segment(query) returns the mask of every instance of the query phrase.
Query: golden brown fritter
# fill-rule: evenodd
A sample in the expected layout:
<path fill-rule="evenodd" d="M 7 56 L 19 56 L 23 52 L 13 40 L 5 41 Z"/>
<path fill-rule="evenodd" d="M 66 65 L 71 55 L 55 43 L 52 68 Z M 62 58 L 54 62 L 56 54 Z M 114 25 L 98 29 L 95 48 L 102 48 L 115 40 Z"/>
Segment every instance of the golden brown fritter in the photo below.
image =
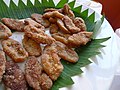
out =
<path fill-rule="evenodd" d="M 10 39 L 4 40 L 3 39 L 2 43 L 3 50 L 7 55 L 13 59 L 13 61 L 18 62 L 23 62 L 26 58 L 27 56 L 28 58 L 28 53 L 26 51 L 19 42 L 9 38 Z"/>
<path fill-rule="evenodd" d="M 6 64 L 5 74 L 3 76 L 3 82 L 7 90 L 27 90 L 27 84 L 25 80 L 25 78 L 23 73 L 20 69 L 18 65 L 12 61 L 7 61 Z"/>
<path fill-rule="evenodd" d="M 57 49 L 57 52 L 59 56 L 60 57 L 65 60 L 73 63 L 77 62 L 79 58 L 76 52 L 71 48 L 69 48 L 64 44 L 58 41 L 57 40 L 54 44 L 53 42 L 53 46 Z"/>
<path fill-rule="evenodd" d="M 39 44 L 25 35 L 24 36 L 24 37 L 22 41 L 23 46 L 30 56 L 40 56 L 42 52 L 42 50 L 40 44 Z"/>
<path fill-rule="evenodd" d="M 73 34 L 73 33 L 77 33 L 81 31 L 80 30 L 78 27 L 77 28 L 71 19 L 67 16 L 66 17 L 65 15 L 63 20 L 67 29 Z"/>
<path fill-rule="evenodd" d="M 60 61 L 60 58 L 57 54 L 57 49 L 56 51 L 55 47 L 51 46 L 46 46 L 44 49 L 44 51 L 41 57 L 41 63 L 43 67 L 43 69 L 49 76 L 53 81 L 57 80 L 57 79 L 60 75 L 63 70 L 63 66 Z"/>
<path fill-rule="evenodd" d="M 42 15 L 40 14 L 35 13 L 31 15 L 31 18 L 42 25 L 47 28 L 48 27 L 50 26 L 50 22 L 46 19 L 42 18 Z"/>
<path fill-rule="evenodd" d="M 49 76 L 45 73 L 42 73 L 41 77 L 41 81 L 40 85 L 42 90 L 50 90 L 51 86 L 52 88 L 53 83 Z"/>
<path fill-rule="evenodd" d="M 25 31 L 24 30 L 25 25 L 23 21 L 20 21 L 16 19 L 8 18 L 3 18 L 1 19 L 4 24 L 11 29 L 14 30 L 21 32 Z"/>
<path fill-rule="evenodd" d="M 54 42 L 55 41 L 54 38 L 53 38 L 50 36 L 44 33 L 43 30 L 40 29 L 35 27 L 36 26 L 28 25 L 26 27 L 25 25 L 24 32 L 25 30 L 25 35 L 29 37 L 38 43 L 46 44 L 50 44 Z"/>
<path fill-rule="evenodd" d="M 5 54 L 0 48 L 0 82 L 1 82 L 3 75 L 5 72 L 5 67 L 6 61 Z"/>
<path fill-rule="evenodd" d="M 86 31 L 86 27 L 85 23 L 83 19 L 79 17 L 76 17 L 74 20 L 74 22 L 75 26 L 79 28 L 81 32 L 82 31 Z"/>
<path fill-rule="evenodd" d="M 0 39 L 5 39 L 9 38 L 12 34 L 10 29 L 6 26 L 0 22 Z"/>
<path fill-rule="evenodd" d="M 43 26 L 39 23 L 38 23 L 35 21 L 29 18 L 30 19 L 25 19 L 24 21 L 27 27 L 27 25 L 29 25 L 33 26 L 39 29 L 44 32 L 45 31 L 45 27 Z"/>
<path fill-rule="evenodd" d="M 63 14 L 57 11 L 53 11 L 51 12 L 47 12 L 43 14 L 43 18 L 47 18 L 45 19 L 52 17 L 61 19 L 65 16 Z"/>
<path fill-rule="evenodd" d="M 70 7 L 68 4 L 65 4 L 63 8 L 63 14 L 68 16 L 69 17 L 73 20 L 75 16 Z"/>
<path fill-rule="evenodd" d="M 58 9 L 52 8 L 48 8 L 43 11 L 45 12 L 49 12 L 58 11 Z"/>
<path fill-rule="evenodd" d="M 71 33 L 65 26 L 62 20 L 61 19 L 57 19 L 57 24 L 61 31 L 64 33 L 70 34 Z"/>
<path fill-rule="evenodd" d="M 62 8 L 60 9 L 50 8 L 48 8 L 43 11 L 45 12 L 50 12 L 57 11 L 61 13 L 63 12 Z"/>
<path fill-rule="evenodd" d="M 56 24 L 57 20 L 57 18 L 51 17 L 50 16 L 49 21 L 50 23 L 55 24 Z"/>
<path fill-rule="evenodd" d="M 58 27 L 56 24 L 51 24 L 50 27 L 50 34 L 52 34 L 57 33 L 59 28 Z"/>
<path fill-rule="evenodd" d="M 79 47 L 81 45 L 87 45 L 85 44 L 91 40 L 91 37 L 93 33 L 92 32 L 88 32 L 84 31 L 85 32 L 80 32 L 76 34 L 74 34 L 68 38 L 68 41 L 71 47 Z"/>
<path fill-rule="evenodd" d="M 42 67 L 36 57 L 32 56 L 28 57 L 28 60 L 26 61 L 25 68 L 25 76 L 27 81 L 29 85 L 30 86 L 34 89 L 37 90 L 41 90 L 40 83 L 41 83 L 41 79 Z"/>
<path fill-rule="evenodd" d="M 52 34 L 52 37 L 57 41 L 59 41 L 67 45 L 68 45 L 68 37 L 72 35 L 68 34 L 65 34 L 61 32 L 56 33 Z"/>

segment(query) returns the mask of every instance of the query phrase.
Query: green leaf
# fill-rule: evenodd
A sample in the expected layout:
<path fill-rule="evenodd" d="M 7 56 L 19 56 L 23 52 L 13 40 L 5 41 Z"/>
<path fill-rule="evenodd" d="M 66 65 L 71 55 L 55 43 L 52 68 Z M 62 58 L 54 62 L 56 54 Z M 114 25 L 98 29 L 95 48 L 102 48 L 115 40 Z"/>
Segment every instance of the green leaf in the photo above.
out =
<path fill-rule="evenodd" d="M 9 11 L 9 12 L 13 13 L 9 15 L 11 16 L 9 17 L 13 18 L 17 18 L 18 17 L 18 13 L 16 14 L 14 10 L 14 8 L 17 8 L 16 4 L 11 0 L 10 2 Z"/>
<path fill-rule="evenodd" d="M 54 0 L 49 0 L 49 6 L 53 8 L 55 7 L 55 5 L 53 1 Z"/>
<path fill-rule="evenodd" d="M 82 4 L 81 6 L 76 7 L 72 9 L 74 12 L 80 13 L 82 8 Z M 79 15 L 80 15 L 80 14 L 79 13 Z"/>
<path fill-rule="evenodd" d="M 51 90 L 56 90 L 54 89 L 60 88 L 74 84 L 74 83 L 71 77 L 64 72 L 63 71 L 59 78 L 55 81 L 53 86 Z"/>
<path fill-rule="evenodd" d="M 95 12 L 93 12 L 88 18 L 90 22 L 91 20 L 91 23 L 94 23 L 95 19 Z"/>
<path fill-rule="evenodd" d="M 76 0 L 74 0 L 68 3 L 68 4 L 71 8 L 72 9 L 73 9 L 75 4 Z"/>
<path fill-rule="evenodd" d="M 101 26 L 104 20 L 104 15 L 100 20 L 96 21 L 95 26 L 93 30 L 94 33 L 93 34 L 92 38 L 96 38 L 96 37 L 98 34 Z"/>
<path fill-rule="evenodd" d="M 82 5 L 74 8 L 74 7 L 76 0 L 71 1 L 73 2 L 68 3 L 68 0 L 61 0 L 56 7 L 53 1 L 54 0 L 41 0 L 41 4 L 39 1 L 40 0 L 35 0 L 34 6 L 30 0 L 27 0 L 27 5 L 24 4 L 22 0 L 19 0 L 18 6 L 16 6 L 14 2 L 11 0 L 10 1 L 10 5 L 9 7 L 5 4 L 3 0 L 0 0 L 0 18 L 6 17 L 22 19 L 20 18 L 29 18 L 32 13 L 36 13 L 43 14 L 45 8 L 62 8 L 66 2 L 67 3 L 70 5 L 70 6 L 76 17 L 82 17 L 86 23 L 87 31 L 92 32 L 93 32 L 93 39 L 88 43 L 84 46 L 81 46 L 75 49 L 75 50 L 78 54 L 79 55 L 79 59 L 77 63 L 70 63 L 64 60 L 61 60 L 62 65 L 63 63 L 64 68 L 63 72 L 57 80 L 52 83 L 54 83 L 52 88 L 50 89 L 53 90 L 59 90 L 59 88 L 66 87 L 70 85 L 73 85 L 74 83 L 71 77 L 80 74 L 84 72 L 80 69 L 80 68 L 90 64 L 91 63 L 93 63 L 88 59 L 90 58 L 101 53 L 99 50 L 100 48 L 105 47 L 105 46 L 101 44 L 111 38 L 110 37 L 106 38 L 99 39 L 95 39 L 96 36 L 104 20 L 104 15 L 102 18 L 95 22 L 95 12 L 93 12 L 89 17 L 88 14 L 89 9 L 87 9 L 82 12 L 81 13 L 82 7 Z"/>
<path fill-rule="evenodd" d="M 68 0 L 59 0 L 61 1 L 57 4 L 56 8 L 62 8 L 66 2 L 67 4 L 68 2 Z"/>
<path fill-rule="evenodd" d="M 73 64 L 70 63 L 64 60 L 61 60 L 61 61 L 64 66 L 64 72 L 68 73 L 67 74 L 67 75 L 72 76 L 80 74 L 83 72 L 80 68 L 80 66 L 76 66 L 77 63 Z M 71 65 L 72 65 L 72 66 L 71 67 Z"/>
<path fill-rule="evenodd" d="M 88 13 L 89 9 L 87 9 L 82 12 L 80 13 L 82 14 L 80 14 L 83 19 L 86 20 L 84 19 L 88 18 Z"/>

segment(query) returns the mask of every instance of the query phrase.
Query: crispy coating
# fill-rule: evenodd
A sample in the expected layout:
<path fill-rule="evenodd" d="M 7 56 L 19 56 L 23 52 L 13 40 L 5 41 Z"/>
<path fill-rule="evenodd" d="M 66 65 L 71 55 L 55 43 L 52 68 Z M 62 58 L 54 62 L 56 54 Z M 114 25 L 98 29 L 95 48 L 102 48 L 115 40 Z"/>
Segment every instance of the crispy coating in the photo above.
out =
<path fill-rule="evenodd" d="M 62 20 L 61 19 L 57 19 L 57 24 L 61 31 L 65 33 L 70 34 L 70 32 L 65 26 Z"/>
<path fill-rule="evenodd" d="M 51 24 L 50 27 L 50 34 L 57 33 L 58 31 L 58 26 L 55 24 Z"/>
<path fill-rule="evenodd" d="M 67 45 L 68 43 L 68 37 L 72 35 L 68 34 L 66 34 L 59 32 L 57 33 L 52 34 L 52 37 L 56 40 L 61 42 Z"/>
<path fill-rule="evenodd" d="M 68 4 L 65 4 L 63 8 L 63 14 L 68 16 L 69 17 L 73 20 L 75 16 L 70 7 Z"/>
<path fill-rule="evenodd" d="M 58 9 L 52 8 L 48 8 L 43 11 L 48 12 L 50 12 L 57 11 L 61 13 L 62 13 L 62 9 Z"/>
<path fill-rule="evenodd" d="M 25 30 L 24 29 L 25 25 L 23 21 L 20 21 L 16 19 L 8 18 L 2 18 L 2 22 L 11 29 L 14 30 L 21 32 Z"/>
<path fill-rule="evenodd" d="M 57 19 L 52 17 L 49 18 L 50 23 L 51 23 L 55 24 L 57 21 Z"/>
<path fill-rule="evenodd" d="M 76 33 L 80 32 L 80 29 L 77 27 L 75 25 L 71 19 L 67 16 L 64 16 L 63 22 L 64 20 L 65 25 L 70 32 L 72 33 Z"/>
<path fill-rule="evenodd" d="M 37 90 L 41 90 L 40 83 L 41 83 L 41 79 L 42 67 L 39 62 L 35 56 L 31 56 L 29 57 L 28 58 L 28 59 L 25 65 L 25 76 L 27 81 L 29 85 L 30 86 L 34 89 Z"/>
<path fill-rule="evenodd" d="M 64 15 L 61 13 L 57 11 L 54 11 L 53 14 L 54 17 L 61 19 L 63 19 Z"/>
<path fill-rule="evenodd" d="M 42 52 L 42 50 L 40 44 L 39 44 L 25 35 L 22 41 L 23 45 L 23 46 L 30 56 L 40 56 Z"/>
<path fill-rule="evenodd" d="M 83 19 L 79 17 L 76 17 L 74 20 L 74 22 L 75 26 L 79 28 L 81 32 L 82 31 L 86 31 L 86 27 L 85 23 Z"/>
<path fill-rule="evenodd" d="M 44 70 L 49 76 L 53 81 L 57 80 L 57 79 L 60 75 L 63 70 L 63 66 L 60 61 L 60 57 L 57 55 L 57 51 L 55 47 L 51 46 L 46 46 L 44 49 L 44 51 L 41 57 L 41 62 Z"/>
<path fill-rule="evenodd" d="M 51 86 L 52 88 L 53 82 L 52 81 L 47 74 L 43 73 L 42 72 L 41 78 L 41 82 L 40 86 L 41 84 L 41 89 L 44 90 L 50 90 Z"/>
<path fill-rule="evenodd" d="M 48 18 L 53 17 L 53 12 L 47 12 L 43 14 L 43 18 L 50 19 Z"/>
<path fill-rule="evenodd" d="M 5 54 L 0 48 L 0 82 L 1 82 L 3 75 L 5 72 L 5 67 L 6 61 Z"/>
<path fill-rule="evenodd" d="M 12 61 L 7 61 L 6 64 L 5 75 L 4 73 L 3 79 L 3 83 L 4 83 L 7 90 L 27 90 L 27 84 L 25 80 L 24 74 L 23 73 L 20 69 L 18 65 Z"/>
<path fill-rule="evenodd" d="M 59 9 L 52 8 L 48 8 L 43 11 L 45 12 L 50 12 L 57 11 Z"/>
<path fill-rule="evenodd" d="M 5 39 L 9 38 L 12 34 L 10 29 L 6 26 L 0 22 L 0 39 Z"/>
<path fill-rule="evenodd" d="M 25 25 L 24 32 L 25 30 L 25 35 L 29 37 L 38 43 L 46 44 L 50 44 L 54 42 L 56 40 L 50 36 L 46 34 L 40 29 L 36 28 L 36 27 L 31 25 L 27 25 L 26 27 Z"/>
<path fill-rule="evenodd" d="M 54 12 L 47 12 L 43 14 L 43 18 L 47 18 L 54 17 L 61 19 L 65 16 L 61 13 L 57 11 L 52 11 Z"/>
<path fill-rule="evenodd" d="M 42 15 L 40 14 L 35 13 L 31 15 L 31 18 L 42 25 L 47 28 L 48 27 L 50 26 L 50 22 L 46 19 L 42 18 Z"/>
<path fill-rule="evenodd" d="M 31 19 L 25 19 L 24 21 L 26 25 L 30 25 L 35 27 L 39 29 L 44 32 L 45 30 L 44 26 L 43 26 L 39 23 L 38 23 L 35 21 Z"/>
<path fill-rule="evenodd" d="M 81 45 L 87 45 L 85 44 L 91 40 L 91 37 L 93 33 L 92 32 L 88 32 L 84 31 L 85 32 L 80 32 L 76 34 L 74 34 L 68 38 L 68 40 L 69 44 L 73 47 L 79 47 Z"/>
<path fill-rule="evenodd" d="M 13 59 L 13 61 L 18 62 L 23 62 L 24 61 L 27 56 L 28 58 L 28 53 L 26 51 L 19 42 L 9 38 L 10 39 L 4 40 L 3 39 L 2 43 L 3 50 L 7 55 Z"/>
<path fill-rule="evenodd" d="M 73 63 L 77 62 L 79 58 L 77 54 L 73 49 L 69 48 L 64 44 L 58 41 L 57 40 L 54 44 L 53 42 L 53 47 L 54 45 L 57 50 L 59 57 L 63 58 L 65 60 Z"/>

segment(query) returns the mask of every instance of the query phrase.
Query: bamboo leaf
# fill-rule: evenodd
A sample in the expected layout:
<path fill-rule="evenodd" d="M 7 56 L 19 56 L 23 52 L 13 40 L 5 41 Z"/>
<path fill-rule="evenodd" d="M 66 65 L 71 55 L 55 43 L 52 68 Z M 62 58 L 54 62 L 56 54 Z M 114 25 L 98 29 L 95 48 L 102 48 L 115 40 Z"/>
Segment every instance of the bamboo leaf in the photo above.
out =
<path fill-rule="evenodd" d="M 98 34 L 101 26 L 104 20 L 104 15 L 100 20 L 96 21 L 95 26 L 93 30 L 94 33 L 93 34 L 92 38 L 96 38 L 96 37 Z"/>
<path fill-rule="evenodd" d="M 62 8 L 66 2 L 67 4 L 68 2 L 68 0 L 59 0 L 61 1 L 57 4 L 56 8 Z"/>
<path fill-rule="evenodd" d="M 71 8 L 72 9 L 73 9 L 75 4 L 76 0 L 74 0 L 68 3 Z"/>
<path fill-rule="evenodd" d="M 89 9 L 87 9 L 82 12 L 81 13 L 81 17 L 85 20 L 87 17 L 88 19 L 88 13 Z"/>
<path fill-rule="evenodd" d="M 94 12 L 88 17 L 89 21 L 91 21 L 93 24 L 95 20 L 95 12 Z"/>
<path fill-rule="evenodd" d="M 75 12 L 80 13 L 82 8 L 82 4 L 81 6 L 79 6 L 75 8 L 71 9 Z"/>
<path fill-rule="evenodd" d="M 54 0 L 49 0 L 49 6 L 53 8 L 55 7 L 55 5 L 53 1 Z"/>

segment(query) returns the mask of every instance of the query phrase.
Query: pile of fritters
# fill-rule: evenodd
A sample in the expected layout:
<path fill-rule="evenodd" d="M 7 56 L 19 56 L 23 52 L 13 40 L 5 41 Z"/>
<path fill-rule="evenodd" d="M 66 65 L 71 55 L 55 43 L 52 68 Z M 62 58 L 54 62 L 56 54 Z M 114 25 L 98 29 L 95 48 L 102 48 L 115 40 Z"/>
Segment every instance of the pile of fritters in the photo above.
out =
<path fill-rule="evenodd" d="M 75 63 L 77 62 L 79 58 L 77 54 L 74 50 L 74 48 L 79 47 L 82 45 L 84 45 L 91 40 L 92 32 L 87 32 L 85 23 L 83 19 L 79 17 L 75 17 L 74 13 L 71 10 L 68 4 L 65 4 L 63 8 L 61 9 L 57 9 L 51 8 L 45 9 L 45 13 L 43 15 L 34 13 L 30 16 L 32 17 L 23 21 L 18 20 L 9 18 L 3 18 L 1 19 L 2 23 L 0 23 L 0 38 L 3 50 L 0 49 L 0 82 L 2 79 L 6 89 L 13 90 L 27 90 L 29 86 L 30 87 L 31 87 L 35 90 L 48 90 L 52 87 L 53 83 L 53 81 L 57 80 L 64 68 L 62 64 L 61 63 L 61 58 L 71 63 Z M 24 37 L 22 41 L 22 45 L 17 41 L 10 38 L 9 38 L 12 34 L 11 30 L 15 30 L 19 32 L 24 32 Z M 17 64 L 19 62 L 23 62 L 26 61 L 25 64 L 25 70 L 23 73 L 22 71 Z M 8 61 L 6 61 L 5 54 L 9 56 L 12 60 Z M 49 28 L 49 32 L 51 35 L 46 34 L 46 28 Z M 44 44 L 44 48 L 42 51 L 41 44 Z M 38 60 L 38 57 L 40 57 L 40 60 Z"/>

